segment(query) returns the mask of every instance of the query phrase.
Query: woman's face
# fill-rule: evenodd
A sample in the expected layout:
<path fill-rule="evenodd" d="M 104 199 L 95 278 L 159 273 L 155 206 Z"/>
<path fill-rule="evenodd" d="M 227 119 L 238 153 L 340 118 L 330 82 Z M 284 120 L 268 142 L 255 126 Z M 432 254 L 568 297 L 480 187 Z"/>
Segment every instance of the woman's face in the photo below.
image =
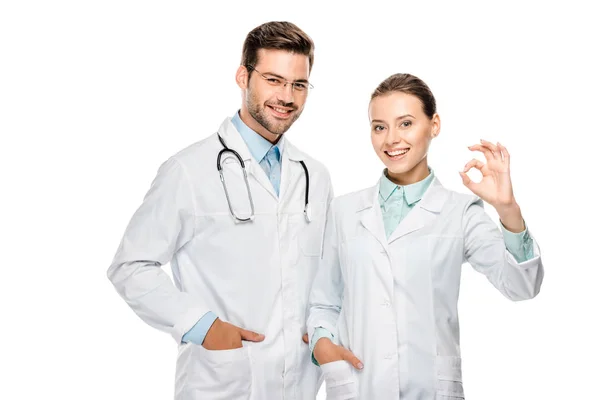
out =
<path fill-rule="evenodd" d="M 432 139 L 438 135 L 440 128 L 440 119 L 436 113 L 431 119 L 424 113 L 421 100 L 416 96 L 400 92 L 392 92 L 373 99 L 369 106 L 369 117 L 371 125 L 371 138 L 374 150 L 388 169 L 388 177 L 397 184 L 411 184 L 423 179 L 429 174 L 427 166 L 427 153 Z"/>

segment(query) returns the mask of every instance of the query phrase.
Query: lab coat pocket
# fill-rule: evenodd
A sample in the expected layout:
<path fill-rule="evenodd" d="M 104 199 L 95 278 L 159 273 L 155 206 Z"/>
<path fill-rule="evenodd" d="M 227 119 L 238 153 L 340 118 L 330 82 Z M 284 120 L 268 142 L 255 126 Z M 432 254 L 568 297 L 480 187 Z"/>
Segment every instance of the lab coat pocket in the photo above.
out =
<path fill-rule="evenodd" d="M 339 400 L 358 399 L 358 383 L 353 366 L 344 360 L 322 364 L 321 367 L 326 385 L 326 400 Z"/>
<path fill-rule="evenodd" d="M 250 349 L 246 347 L 236 349 L 212 351 L 201 346 L 189 343 L 180 352 L 177 364 L 177 391 L 180 395 L 175 398 L 179 400 L 193 400 L 203 398 L 208 398 L 218 400 L 246 400 L 250 399 L 252 383 L 252 373 L 250 359 Z"/>
<path fill-rule="evenodd" d="M 438 356 L 436 360 L 437 377 L 436 400 L 454 400 L 465 399 L 462 382 L 461 363 L 461 358 L 452 356 Z"/>
<path fill-rule="evenodd" d="M 311 222 L 306 221 L 305 215 L 302 215 L 302 225 L 299 237 L 299 246 L 301 251 L 304 256 L 314 256 L 318 257 L 321 255 L 321 251 L 323 238 L 323 232 L 325 221 L 325 216 L 326 204 L 323 202 L 310 202 L 310 210 Z"/>

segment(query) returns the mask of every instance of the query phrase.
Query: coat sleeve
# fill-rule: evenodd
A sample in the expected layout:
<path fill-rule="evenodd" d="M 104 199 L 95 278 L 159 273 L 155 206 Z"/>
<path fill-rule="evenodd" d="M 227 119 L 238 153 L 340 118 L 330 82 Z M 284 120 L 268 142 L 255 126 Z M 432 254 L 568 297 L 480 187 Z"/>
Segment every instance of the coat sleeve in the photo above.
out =
<path fill-rule="evenodd" d="M 189 180 L 183 168 L 174 157 L 161 165 L 155 178 L 141 205 L 134 214 L 127 227 L 113 261 L 106 274 L 116 290 L 138 316 L 149 325 L 172 335 L 179 344 L 183 335 L 209 310 L 194 297 L 177 289 L 170 278 L 161 267 L 170 262 L 176 252 L 188 243 L 194 236 L 196 227 L 194 201 Z"/>
<path fill-rule="evenodd" d="M 344 287 L 340 266 L 338 250 L 338 238 L 336 230 L 335 213 L 335 199 L 330 204 L 327 214 L 324 233 L 322 256 L 320 260 L 319 265 L 309 296 L 309 313 L 307 323 L 308 336 L 312 340 L 315 329 L 320 327 L 324 328 L 332 334 L 336 332 L 336 326 L 342 304 L 342 295 Z"/>
<path fill-rule="evenodd" d="M 484 210 L 482 200 L 476 197 L 469 201 L 463 214 L 464 254 L 464 260 L 470 263 L 476 271 L 483 273 L 488 279 L 504 296 L 514 301 L 530 299 L 538 295 L 543 280 L 544 272 L 539 248 L 537 242 L 531 237 L 533 245 L 533 258 L 519 263 L 515 258 L 506 248 L 503 236 L 499 228 Z M 526 234 L 530 235 L 529 229 Z"/>

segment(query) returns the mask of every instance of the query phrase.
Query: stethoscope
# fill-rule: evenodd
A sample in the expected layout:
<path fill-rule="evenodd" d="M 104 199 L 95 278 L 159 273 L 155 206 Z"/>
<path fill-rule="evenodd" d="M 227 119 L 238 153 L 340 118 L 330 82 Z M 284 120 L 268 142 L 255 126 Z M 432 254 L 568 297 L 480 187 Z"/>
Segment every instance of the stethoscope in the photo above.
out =
<path fill-rule="evenodd" d="M 231 215 L 238 221 L 243 222 L 254 221 L 255 212 L 254 205 L 250 188 L 245 164 L 238 152 L 227 147 L 221 136 L 217 133 L 218 138 L 223 148 L 218 154 L 217 159 L 217 167 L 225 193 Z M 250 216 L 246 218 L 243 218 L 237 215 L 233 210 L 229 195 L 225 181 L 221 161 L 221 156 L 227 152 L 233 154 L 238 160 L 242 169 L 251 210 Z M 311 222 L 311 211 L 309 201 L 309 173 L 304 161 L 300 160 L 299 162 L 302 166 L 304 170 L 306 186 L 305 193 L 305 201 L 304 214 L 307 222 Z"/>

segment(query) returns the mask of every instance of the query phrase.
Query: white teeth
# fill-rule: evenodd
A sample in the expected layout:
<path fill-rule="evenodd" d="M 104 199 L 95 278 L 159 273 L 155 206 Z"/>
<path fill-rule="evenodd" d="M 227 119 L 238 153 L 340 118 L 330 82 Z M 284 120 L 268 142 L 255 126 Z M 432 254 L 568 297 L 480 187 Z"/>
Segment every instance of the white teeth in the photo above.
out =
<path fill-rule="evenodd" d="M 284 109 L 273 107 L 274 110 L 280 113 L 287 113 L 288 111 Z"/>
<path fill-rule="evenodd" d="M 387 154 L 393 157 L 395 156 L 402 155 L 408 152 L 409 149 L 403 149 L 405 150 L 390 151 L 386 152 L 389 153 Z"/>

